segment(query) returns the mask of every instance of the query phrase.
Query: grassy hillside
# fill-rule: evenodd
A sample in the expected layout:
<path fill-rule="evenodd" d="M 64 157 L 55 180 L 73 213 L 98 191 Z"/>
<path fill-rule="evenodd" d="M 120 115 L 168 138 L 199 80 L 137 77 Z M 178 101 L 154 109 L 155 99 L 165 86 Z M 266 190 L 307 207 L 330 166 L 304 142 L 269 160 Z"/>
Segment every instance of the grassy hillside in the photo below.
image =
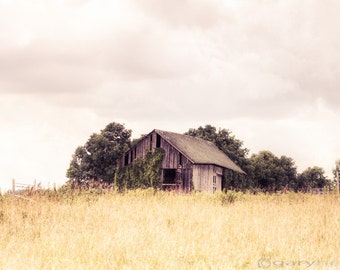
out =
<path fill-rule="evenodd" d="M 78 194 L 50 194 L 31 197 L 34 202 L 8 197 L 0 197 L 0 269 L 278 269 L 340 269 L 340 198 L 332 195 L 305 195 L 301 194 L 267 195 L 220 194 L 210 195 L 204 194 L 176 195 L 168 193 L 153 194 L 153 190 L 130 192 L 124 195 L 110 193 L 97 195 L 95 191 Z"/>

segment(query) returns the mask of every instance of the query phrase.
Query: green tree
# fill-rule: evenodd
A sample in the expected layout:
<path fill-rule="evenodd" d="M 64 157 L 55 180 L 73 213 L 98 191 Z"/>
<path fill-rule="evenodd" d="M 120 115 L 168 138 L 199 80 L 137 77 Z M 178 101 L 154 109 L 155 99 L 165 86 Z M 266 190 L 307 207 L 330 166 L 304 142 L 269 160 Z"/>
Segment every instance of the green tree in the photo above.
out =
<path fill-rule="evenodd" d="M 224 129 L 217 129 L 210 125 L 206 125 L 203 127 L 201 126 L 196 129 L 191 128 L 188 132 L 184 134 L 204 139 L 212 142 L 222 151 L 229 157 L 243 170 L 248 174 L 249 168 L 249 162 L 247 158 L 249 151 L 248 149 L 243 147 L 243 142 L 235 137 L 230 130 Z M 249 178 L 245 175 L 229 170 L 224 170 L 223 184 L 223 188 L 231 188 L 233 189 L 244 190 L 251 187 L 252 185 Z"/>
<path fill-rule="evenodd" d="M 296 186 L 297 178 L 297 168 L 294 159 L 291 158 L 284 155 L 280 157 L 278 167 L 279 167 L 278 171 L 277 186 L 280 190 L 284 187 L 291 188 L 295 189 L 293 188 Z"/>
<path fill-rule="evenodd" d="M 340 159 L 336 161 L 335 164 L 335 168 L 333 170 L 333 174 L 334 178 L 333 187 L 337 189 L 338 188 L 337 185 L 338 184 L 337 181 L 338 181 L 337 178 L 340 178 Z"/>
<path fill-rule="evenodd" d="M 88 164 L 88 155 L 86 150 L 84 146 L 78 146 L 75 151 L 72 157 L 69 168 L 68 169 L 66 175 L 69 179 L 72 179 L 79 184 L 83 180 L 87 179 L 87 169 L 89 165 Z"/>
<path fill-rule="evenodd" d="M 314 188 L 324 188 L 325 186 L 330 184 L 329 180 L 326 178 L 324 170 L 319 167 L 315 166 L 313 167 L 309 167 L 300 174 L 298 176 L 297 186 L 297 190 L 304 191 L 302 192 L 307 192 Z"/>
<path fill-rule="evenodd" d="M 253 154 L 250 159 L 250 161 L 252 168 L 252 178 L 254 182 L 255 187 L 263 190 L 268 191 L 275 187 L 276 177 L 276 171 L 278 159 L 272 152 L 268 151 L 262 151 L 257 154 Z"/>
<path fill-rule="evenodd" d="M 92 134 L 84 146 L 77 147 L 73 156 L 66 174 L 67 177 L 74 182 L 81 183 L 90 179 L 101 180 L 108 183 L 112 183 L 117 169 L 117 162 L 121 157 L 129 148 L 130 144 L 131 130 L 125 129 L 124 125 L 113 122 L 109 124 L 98 134 L 96 133 Z"/>
<path fill-rule="evenodd" d="M 251 169 L 250 175 L 253 180 L 254 186 L 256 188 L 258 188 L 264 191 L 268 191 L 272 192 L 280 190 L 284 188 L 294 188 L 296 184 L 297 176 L 297 171 L 295 163 L 293 159 L 285 156 L 277 157 L 272 152 L 268 151 L 261 151 L 257 154 L 253 154 L 250 159 Z"/>

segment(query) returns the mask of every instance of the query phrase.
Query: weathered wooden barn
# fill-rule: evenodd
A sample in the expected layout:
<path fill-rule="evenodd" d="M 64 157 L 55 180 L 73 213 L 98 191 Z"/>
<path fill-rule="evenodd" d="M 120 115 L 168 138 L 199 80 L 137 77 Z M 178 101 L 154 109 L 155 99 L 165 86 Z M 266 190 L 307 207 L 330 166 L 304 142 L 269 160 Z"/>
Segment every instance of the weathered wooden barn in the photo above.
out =
<path fill-rule="evenodd" d="M 238 166 L 225 154 L 212 143 L 208 141 L 190 136 L 155 129 L 141 140 L 128 151 L 122 159 L 122 167 L 126 166 L 132 163 L 138 158 L 143 158 L 148 151 L 152 151 L 156 148 L 163 148 L 165 153 L 162 163 L 162 175 L 161 173 L 162 187 L 165 189 L 175 189 L 187 192 L 192 190 L 205 191 L 213 193 L 222 189 L 222 181 L 223 169 L 227 169 L 235 171 L 244 175 L 244 171 Z"/>

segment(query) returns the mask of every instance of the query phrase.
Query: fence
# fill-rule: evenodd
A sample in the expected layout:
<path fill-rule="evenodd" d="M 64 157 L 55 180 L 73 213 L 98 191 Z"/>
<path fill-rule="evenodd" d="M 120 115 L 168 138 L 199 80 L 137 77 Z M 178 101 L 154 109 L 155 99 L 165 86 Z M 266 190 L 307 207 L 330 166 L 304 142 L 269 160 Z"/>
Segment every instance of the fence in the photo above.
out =
<path fill-rule="evenodd" d="M 17 197 L 26 200 L 31 201 L 33 200 L 24 197 L 19 194 L 23 194 L 21 193 L 26 192 L 26 194 L 31 195 L 41 190 L 41 183 L 36 184 L 36 180 L 35 179 L 33 184 L 19 183 L 14 179 L 12 179 L 12 188 L 11 193 L 13 197 Z"/>
<path fill-rule="evenodd" d="M 19 192 L 24 191 L 32 192 L 32 193 L 40 190 L 41 188 L 41 183 L 36 184 L 36 180 L 35 179 L 33 184 L 19 183 L 14 179 L 12 179 L 12 194 L 15 194 Z"/>

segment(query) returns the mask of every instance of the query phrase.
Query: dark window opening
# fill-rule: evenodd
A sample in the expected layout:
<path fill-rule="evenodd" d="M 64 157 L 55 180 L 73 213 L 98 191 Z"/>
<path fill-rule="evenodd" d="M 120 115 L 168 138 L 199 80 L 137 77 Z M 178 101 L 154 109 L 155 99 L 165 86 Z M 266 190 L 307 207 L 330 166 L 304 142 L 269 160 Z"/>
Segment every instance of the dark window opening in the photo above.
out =
<path fill-rule="evenodd" d="M 160 148 L 161 146 L 161 137 L 158 133 L 156 139 L 156 148 Z"/>
<path fill-rule="evenodd" d="M 181 165 L 182 167 L 183 163 L 183 157 L 181 153 L 179 153 L 179 165 Z"/>
<path fill-rule="evenodd" d="M 134 150 L 134 159 L 138 158 L 137 157 L 137 147 L 135 147 Z"/>
<path fill-rule="evenodd" d="M 152 150 L 152 143 L 153 137 L 152 139 L 153 135 L 151 133 L 150 138 L 150 150 Z"/>
<path fill-rule="evenodd" d="M 169 185 L 176 184 L 176 169 L 164 169 L 163 172 L 163 185 Z"/>
<path fill-rule="evenodd" d="M 124 158 L 124 166 L 128 165 L 129 163 L 129 156 L 127 153 Z"/>
<path fill-rule="evenodd" d="M 134 162 L 133 161 L 133 151 L 131 151 L 130 154 L 130 163 Z"/>

